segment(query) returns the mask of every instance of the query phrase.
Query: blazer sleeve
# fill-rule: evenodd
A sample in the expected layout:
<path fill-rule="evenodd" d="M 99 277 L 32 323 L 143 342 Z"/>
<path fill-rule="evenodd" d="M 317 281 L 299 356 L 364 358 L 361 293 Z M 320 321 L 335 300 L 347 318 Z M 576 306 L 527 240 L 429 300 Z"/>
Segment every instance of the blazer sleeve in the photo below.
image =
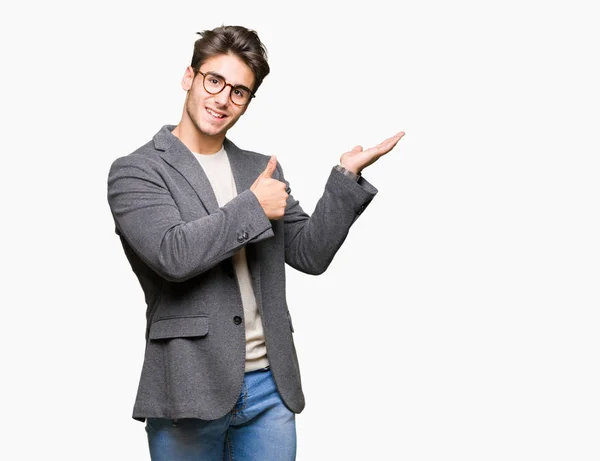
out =
<path fill-rule="evenodd" d="M 245 244 L 274 236 L 271 224 L 253 192 L 249 190 L 244 191 L 214 213 L 189 222 L 183 220 L 157 162 L 145 156 L 132 154 L 113 161 L 108 178 L 108 201 L 115 223 L 117 233 L 121 235 L 143 262 L 163 278 L 177 282 L 185 281 L 211 268 L 223 260 L 230 257 Z"/>
<path fill-rule="evenodd" d="M 319 275 L 325 271 L 345 239 L 352 225 L 379 191 L 365 179 L 361 176 L 358 182 L 346 176 L 333 167 L 327 182 L 322 196 L 317 203 L 314 211 L 311 216 L 304 212 L 300 206 L 299 202 L 292 197 L 289 183 L 285 180 L 282 169 L 278 164 L 281 179 L 286 185 L 286 190 L 289 195 L 284 216 L 285 248 L 285 260 L 287 264 L 302 272 L 314 275 Z"/>

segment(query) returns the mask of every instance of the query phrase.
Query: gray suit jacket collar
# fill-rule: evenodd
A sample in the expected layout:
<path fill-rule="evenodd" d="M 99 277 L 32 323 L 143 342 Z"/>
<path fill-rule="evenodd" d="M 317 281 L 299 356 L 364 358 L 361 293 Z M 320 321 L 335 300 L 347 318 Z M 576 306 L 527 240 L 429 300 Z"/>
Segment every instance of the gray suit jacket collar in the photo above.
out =
<path fill-rule="evenodd" d="M 202 168 L 191 152 L 172 132 L 174 125 L 165 125 L 153 138 L 154 145 L 163 159 L 180 173 L 190 184 L 209 213 L 213 213 L 219 209 L 218 203 L 212 187 Z M 227 153 L 235 181 L 238 194 L 250 188 L 262 171 L 262 167 L 252 160 L 251 156 L 246 154 L 226 137 L 223 144 Z"/>
<path fill-rule="evenodd" d="M 172 125 L 165 125 L 153 138 L 154 144 L 163 159 L 174 168 L 186 179 L 194 190 L 209 214 L 216 212 L 219 208 L 218 203 L 211 184 L 200 164 L 191 152 L 171 131 L 176 127 Z M 227 153 L 236 185 L 238 195 L 249 188 L 264 169 L 266 165 L 262 165 L 256 162 L 256 158 L 241 150 L 229 139 L 225 138 L 224 147 Z M 246 245 L 246 255 L 254 285 L 254 291 L 258 303 L 262 303 L 262 297 L 259 259 L 257 258 L 255 245 Z"/>

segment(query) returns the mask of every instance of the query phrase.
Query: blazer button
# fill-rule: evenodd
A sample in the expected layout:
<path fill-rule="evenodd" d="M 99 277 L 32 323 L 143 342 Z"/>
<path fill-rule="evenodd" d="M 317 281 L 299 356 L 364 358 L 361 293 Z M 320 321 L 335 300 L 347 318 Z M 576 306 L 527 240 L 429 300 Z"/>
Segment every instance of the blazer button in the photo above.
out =
<path fill-rule="evenodd" d="M 238 235 L 237 240 L 239 243 L 243 243 L 245 239 L 244 238 L 242 235 Z"/>
<path fill-rule="evenodd" d="M 243 231 L 242 235 L 243 239 L 248 239 L 249 235 L 246 231 Z"/>
<path fill-rule="evenodd" d="M 239 325 L 242 323 L 242 318 L 240 316 L 236 316 L 233 318 L 234 324 Z"/>

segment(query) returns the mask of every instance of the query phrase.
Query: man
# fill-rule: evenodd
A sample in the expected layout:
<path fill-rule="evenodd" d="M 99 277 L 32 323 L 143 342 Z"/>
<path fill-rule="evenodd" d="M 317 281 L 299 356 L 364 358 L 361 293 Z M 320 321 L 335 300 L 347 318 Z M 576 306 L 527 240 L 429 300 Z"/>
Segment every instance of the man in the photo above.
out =
<path fill-rule="evenodd" d="M 132 418 L 146 422 L 151 458 L 160 461 L 236 459 L 240 460 L 285 461 L 296 459 L 295 415 L 305 407 L 285 292 L 285 263 L 310 275 L 324 272 L 347 236 L 350 227 L 378 191 L 360 175 L 363 169 L 391 150 L 405 133 L 401 132 L 369 150 L 356 147 L 340 156 L 340 164 L 333 167 L 320 200 L 310 218 L 290 194 L 290 187 L 276 158 L 239 149 L 225 134 L 245 112 L 269 70 L 265 49 L 255 32 L 239 26 L 224 26 L 202 33 L 196 42 L 191 65 L 186 69 L 181 85 L 187 93 L 179 125 L 163 127 L 145 146 L 113 162 L 108 179 L 108 202 L 126 255 L 144 291 L 147 308 L 146 352 Z"/>

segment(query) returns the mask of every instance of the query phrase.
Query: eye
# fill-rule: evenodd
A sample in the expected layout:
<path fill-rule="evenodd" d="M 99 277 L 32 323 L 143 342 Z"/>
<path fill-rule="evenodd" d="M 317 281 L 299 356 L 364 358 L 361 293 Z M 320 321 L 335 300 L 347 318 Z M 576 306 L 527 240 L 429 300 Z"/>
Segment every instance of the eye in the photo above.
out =
<path fill-rule="evenodd" d="M 213 88 L 217 89 L 223 86 L 224 84 L 223 80 L 218 76 L 208 73 L 210 74 L 207 74 L 204 81 L 206 86 L 207 85 Z"/>
<path fill-rule="evenodd" d="M 234 88 L 234 93 L 235 95 L 245 99 L 246 98 L 249 96 L 249 92 L 246 90 L 242 88 Z"/>

